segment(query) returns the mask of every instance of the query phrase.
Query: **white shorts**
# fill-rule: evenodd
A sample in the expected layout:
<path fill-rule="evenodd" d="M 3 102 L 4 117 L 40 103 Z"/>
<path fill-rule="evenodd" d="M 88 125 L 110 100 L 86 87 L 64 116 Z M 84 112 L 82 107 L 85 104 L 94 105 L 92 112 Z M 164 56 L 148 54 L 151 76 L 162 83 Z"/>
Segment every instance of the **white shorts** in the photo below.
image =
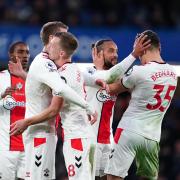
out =
<path fill-rule="evenodd" d="M 25 144 L 25 149 L 26 167 L 26 172 L 25 179 L 30 180 L 50 180 L 55 179 L 55 153 L 56 149 L 57 137 L 55 134 L 49 133 L 43 133 L 43 135 L 39 135 L 35 137 L 29 137 L 29 136 L 24 140 Z"/>
<path fill-rule="evenodd" d="M 158 161 L 159 146 L 158 142 L 148 139 L 138 134 L 125 130 L 121 131 L 123 130 L 119 128 L 117 129 L 117 133 L 119 129 L 120 134 L 118 140 L 116 139 L 117 144 L 114 145 L 114 150 L 111 154 L 109 159 L 108 164 L 105 170 L 105 173 L 124 178 L 128 175 L 128 171 L 134 159 L 136 159 L 137 170 L 137 174 L 140 176 L 147 177 L 147 178 L 156 180 L 158 176 L 159 162 Z"/>
<path fill-rule="evenodd" d="M 110 153 L 113 147 L 113 144 L 105 144 L 97 143 L 97 153 L 96 158 L 97 156 L 96 161 L 96 176 L 100 176 L 101 177 L 105 175 L 104 171 L 108 161 Z"/>
<path fill-rule="evenodd" d="M 15 180 L 16 178 L 20 178 L 24 179 L 25 175 L 25 156 L 24 152 L 14 151 L 0 151 L 0 179 L 5 180 Z"/>
<path fill-rule="evenodd" d="M 68 174 L 69 180 L 94 180 L 95 178 L 95 168 L 96 142 L 95 138 L 82 138 L 84 139 L 78 138 L 80 139 L 73 139 L 64 141 L 63 148 L 63 152 L 65 160 L 66 167 Z"/>

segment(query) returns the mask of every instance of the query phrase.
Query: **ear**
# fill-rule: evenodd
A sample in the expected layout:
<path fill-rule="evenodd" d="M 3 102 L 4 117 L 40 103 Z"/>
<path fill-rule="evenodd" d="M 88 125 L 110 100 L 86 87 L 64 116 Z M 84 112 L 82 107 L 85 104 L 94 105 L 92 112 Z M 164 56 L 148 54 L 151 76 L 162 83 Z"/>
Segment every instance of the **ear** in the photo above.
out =
<path fill-rule="evenodd" d="M 53 38 L 54 36 L 53 35 L 49 35 L 49 41 L 47 42 L 50 42 Z"/>
<path fill-rule="evenodd" d="M 60 55 L 62 58 L 65 54 L 65 52 L 61 50 L 59 54 L 60 54 Z"/>

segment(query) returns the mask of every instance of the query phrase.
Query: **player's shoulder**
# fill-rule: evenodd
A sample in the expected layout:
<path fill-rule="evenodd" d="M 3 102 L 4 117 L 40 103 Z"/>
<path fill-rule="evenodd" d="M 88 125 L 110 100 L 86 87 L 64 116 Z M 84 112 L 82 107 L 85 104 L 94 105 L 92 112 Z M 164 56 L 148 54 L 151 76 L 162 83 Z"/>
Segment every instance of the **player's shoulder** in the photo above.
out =
<path fill-rule="evenodd" d="M 4 76 L 10 75 L 9 71 L 7 70 L 2 70 L 1 72 L 0 70 L 0 75 L 1 77 Z"/>
<path fill-rule="evenodd" d="M 74 63 L 69 62 L 64 64 L 59 68 L 60 73 L 61 72 L 67 72 L 71 71 L 72 72 L 77 70 L 78 68 L 76 64 Z"/>
<path fill-rule="evenodd" d="M 95 67 L 93 66 L 89 67 L 88 66 L 85 70 L 87 73 L 92 74 L 93 74 L 97 71 Z"/>
<path fill-rule="evenodd" d="M 33 61 L 34 64 L 34 62 L 37 63 L 43 64 L 43 63 L 51 61 L 49 58 L 47 53 L 43 52 L 42 52 L 37 55 L 36 56 Z"/>
<path fill-rule="evenodd" d="M 43 71 L 43 69 L 49 69 L 47 70 L 52 71 L 57 70 L 57 68 L 54 62 L 47 57 L 47 56 L 45 57 L 43 52 L 40 53 L 36 56 L 31 64 L 30 69 L 30 70 L 32 69 L 36 69 L 38 71 Z"/>

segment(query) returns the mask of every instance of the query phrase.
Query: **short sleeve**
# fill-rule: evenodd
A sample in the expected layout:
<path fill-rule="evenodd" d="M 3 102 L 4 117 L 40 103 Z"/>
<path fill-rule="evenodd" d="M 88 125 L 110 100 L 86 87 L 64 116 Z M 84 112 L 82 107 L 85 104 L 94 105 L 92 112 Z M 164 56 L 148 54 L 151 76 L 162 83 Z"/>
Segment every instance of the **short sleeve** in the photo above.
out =
<path fill-rule="evenodd" d="M 34 67 L 33 77 L 34 75 L 36 79 L 42 83 L 46 84 L 48 86 L 56 92 L 57 92 L 61 91 L 62 87 L 61 86 L 62 83 L 64 83 L 60 77 L 59 73 L 58 73 L 56 65 L 52 61 L 47 59 L 43 59 L 40 63 L 39 62 L 35 68 Z"/>
<path fill-rule="evenodd" d="M 134 87 L 136 83 L 136 68 L 132 67 L 134 68 L 132 68 L 128 71 L 126 72 L 122 79 L 122 83 L 124 87 L 130 89 L 134 88 Z"/>

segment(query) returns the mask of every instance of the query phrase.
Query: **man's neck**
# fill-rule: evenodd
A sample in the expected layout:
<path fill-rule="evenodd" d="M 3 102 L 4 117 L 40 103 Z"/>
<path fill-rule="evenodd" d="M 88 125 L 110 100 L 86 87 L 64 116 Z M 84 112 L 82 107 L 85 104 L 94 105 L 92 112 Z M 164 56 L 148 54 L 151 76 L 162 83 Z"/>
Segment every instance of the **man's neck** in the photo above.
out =
<path fill-rule="evenodd" d="M 150 53 L 152 54 L 147 54 L 143 57 L 142 62 L 142 64 L 146 64 L 150 62 L 155 61 L 159 63 L 164 63 L 164 62 L 162 58 L 159 53 Z"/>
<path fill-rule="evenodd" d="M 62 67 L 63 65 L 67 63 L 71 63 L 72 62 L 71 58 L 67 59 L 62 59 L 64 60 L 61 59 L 54 61 L 58 68 Z"/>

